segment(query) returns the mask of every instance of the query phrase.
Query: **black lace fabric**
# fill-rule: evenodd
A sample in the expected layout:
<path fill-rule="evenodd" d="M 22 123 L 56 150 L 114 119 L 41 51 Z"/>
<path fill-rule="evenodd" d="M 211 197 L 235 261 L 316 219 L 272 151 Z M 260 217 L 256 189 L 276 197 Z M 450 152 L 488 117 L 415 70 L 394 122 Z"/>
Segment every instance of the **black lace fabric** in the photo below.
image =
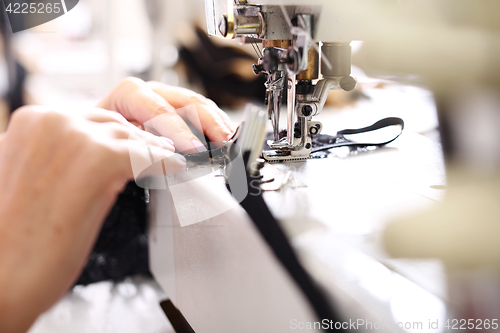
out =
<path fill-rule="evenodd" d="M 85 268 L 75 284 L 80 284 L 84 285 L 105 280 L 119 281 L 130 275 L 142 275 L 151 276 L 149 269 L 147 226 L 147 208 L 144 190 L 137 186 L 134 182 L 130 182 L 119 196 L 104 223 Z"/>

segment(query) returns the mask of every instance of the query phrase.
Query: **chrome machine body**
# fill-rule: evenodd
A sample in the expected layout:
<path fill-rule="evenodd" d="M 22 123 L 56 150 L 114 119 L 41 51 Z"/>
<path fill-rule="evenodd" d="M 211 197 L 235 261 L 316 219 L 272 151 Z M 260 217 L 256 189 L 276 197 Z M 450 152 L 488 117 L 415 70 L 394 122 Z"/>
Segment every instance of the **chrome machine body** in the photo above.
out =
<path fill-rule="evenodd" d="M 351 75 L 351 57 L 350 36 L 338 30 L 331 34 L 332 25 L 320 24 L 320 15 L 324 15 L 323 1 L 306 1 L 300 0 L 284 1 L 262 0 L 235 1 L 219 0 L 206 0 L 208 34 L 228 38 L 237 38 L 244 42 L 262 43 L 262 49 L 258 63 L 253 66 L 254 74 L 263 72 L 266 76 L 267 102 L 268 115 L 273 125 L 273 139 L 268 141 L 270 150 L 263 150 L 263 157 L 269 161 L 300 160 L 310 156 L 312 145 L 312 135 L 320 133 L 322 128 L 321 123 L 311 119 L 321 112 L 330 89 L 341 89 L 349 91 L 355 88 L 357 82 Z M 281 105 L 285 99 L 287 106 L 287 120 L 286 133 L 280 130 L 279 124 Z"/>

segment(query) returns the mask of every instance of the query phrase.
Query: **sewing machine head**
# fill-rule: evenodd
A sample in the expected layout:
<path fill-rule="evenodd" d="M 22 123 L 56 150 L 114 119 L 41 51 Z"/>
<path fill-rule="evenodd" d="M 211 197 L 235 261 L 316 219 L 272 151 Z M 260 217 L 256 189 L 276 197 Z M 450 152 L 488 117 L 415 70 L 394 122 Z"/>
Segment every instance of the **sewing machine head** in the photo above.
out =
<path fill-rule="evenodd" d="M 341 89 L 349 91 L 355 88 L 357 82 L 351 75 L 351 49 L 349 40 L 321 40 L 318 33 L 321 5 L 304 5 L 305 1 L 286 1 L 287 5 L 275 5 L 272 0 L 229 1 L 225 0 L 206 0 L 206 9 L 208 34 L 228 38 L 237 38 L 246 43 L 262 43 L 262 50 L 258 50 L 260 57 L 257 64 L 253 65 L 254 74 L 266 73 L 266 101 L 269 118 L 273 126 L 273 139 L 267 142 L 271 149 L 263 151 L 263 157 L 269 161 L 298 160 L 308 158 L 312 147 L 312 135 L 321 133 L 322 124 L 311 119 L 321 112 L 330 89 Z M 280 131 L 279 124 L 280 112 L 282 101 L 287 101 L 287 130 Z"/>

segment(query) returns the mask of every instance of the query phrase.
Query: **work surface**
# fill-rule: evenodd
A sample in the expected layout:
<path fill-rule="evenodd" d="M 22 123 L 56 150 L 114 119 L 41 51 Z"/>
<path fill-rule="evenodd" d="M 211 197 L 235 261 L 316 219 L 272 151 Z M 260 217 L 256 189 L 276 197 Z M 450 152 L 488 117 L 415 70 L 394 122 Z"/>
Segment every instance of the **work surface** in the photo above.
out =
<path fill-rule="evenodd" d="M 374 322 L 425 322 L 426 326 L 429 319 L 441 319 L 444 315 L 444 306 L 438 298 L 446 297 L 443 272 L 438 261 L 389 259 L 383 249 L 380 235 L 386 223 L 437 205 L 444 195 L 445 177 L 440 159 L 439 146 L 417 134 L 408 131 L 395 143 L 385 148 L 340 158 L 330 158 L 326 160 L 312 160 L 302 163 L 273 166 L 283 172 L 292 171 L 288 186 L 284 186 L 280 192 L 265 192 L 264 197 L 273 213 L 281 222 L 306 267 L 337 300 L 346 317 L 354 320 L 361 319 L 367 320 L 372 314 Z"/>
<path fill-rule="evenodd" d="M 387 323 L 384 332 L 400 331 L 396 323 L 410 323 L 416 331 L 426 331 L 430 321 L 443 320 L 445 313 L 445 277 L 439 261 L 390 259 L 384 252 L 379 235 L 387 222 L 436 206 L 443 199 L 446 183 L 440 144 L 414 131 L 426 132 L 436 126 L 420 120 L 431 117 L 425 99 L 403 90 L 390 92 L 385 96 L 360 104 L 356 108 L 342 112 L 326 111 L 322 115 L 325 133 L 334 134 L 336 129 L 362 127 L 388 116 L 400 116 L 406 119 L 407 129 L 400 138 L 384 148 L 354 154 L 340 150 L 328 158 L 269 165 L 263 170 L 264 178 L 284 174 L 288 180 L 280 190 L 264 192 L 264 199 L 281 224 L 303 264 L 330 296 L 345 319 L 371 321 L 373 331 L 381 329 L 380 325 Z M 183 188 L 170 188 L 171 195 L 164 190 L 152 193 L 151 263 L 153 274 L 177 307 L 181 310 L 196 332 L 290 332 L 316 320 L 303 296 L 277 261 L 246 215 L 236 203 L 232 207 L 226 203 L 230 200 L 221 178 L 219 186 L 212 181 L 219 171 L 215 166 L 209 186 L 194 183 Z M 204 206 L 208 201 L 212 207 L 222 207 L 217 214 L 210 212 L 210 219 L 203 219 Z M 412 108 L 419 108 L 418 117 L 412 118 Z M 399 94 L 408 97 L 394 103 Z M 359 327 L 360 331 L 370 331 L 370 327 Z"/>
<path fill-rule="evenodd" d="M 264 170 L 265 175 L 286 174 L 291 171 L 288 181 L 280 190 L 264 192 L 264 197 L 273 214 L 278 218 L 303 264 L 336 303 L 344 318 L 374 323 L 422 323 L 422 330 L 418 325 L 406 331 L 430 332 L 427 322 L 443 318 L 445 310 L 442 299 L 446 299 L 443 269 L 438 261 L 390 259 L 383 251 L 379 233 L 390 220 L 437 206 L 444 195 L 446 183 L 440 144 L 415 132 L 427 132 L 436 126 L 431 103 L 425 92 L 411 88 L 393 88 L 399 91 L 373 91 L 372 100 L 360 103 L 353 109 L 340 112 L 326 110 L 318 119 L 324 123 L 324 133 L 333 134 L 339 129 L 361 127 L 387 116 L 399 116 L 405 119 L 407 128 L 400 138 L 385 148 L 351 154 L 341 150 L 329 158 L 308 160 L 304 162 L 276 164 Z M 151 265 L 157 281 L 192 325 L 196 332 L 295 332 L 300 324 L 316 320 L 302 295 L 273 256 L 247 216 L 237 204 L 230 210 L 202 222 L 181 227 L 178 206 L 165 190 L 152 191 L 151 216 Z M 85 290 L 96 290 L 96 286 L 81 288 L 69 294 L 36 323 L 31 332 L 67 332 L 124 331 L 124 312 L 127 319 L 129 332 L 171 332 L 155 303 L 163 296 L 150 280 L 128 280 L 136 292 L 123 294 L 115 291 L 121 284 L 111 285 L 100 293 L 111 297 L 102 297 L 99 302 L 85 301 L 88 306 L 82 307 Z M 226 199 L 222 182 L 211 190 L 214 202 Z M 376 324 L 372 331 L 400 331 L 397 326 L 377 328 Z M 206 200 L 208 194 L 200 192 L 199 199 Z M 135 310 L 130 311 L 126 304 L 131 304 Z M 362 327 L 358 331 L 370 331 Z"/>

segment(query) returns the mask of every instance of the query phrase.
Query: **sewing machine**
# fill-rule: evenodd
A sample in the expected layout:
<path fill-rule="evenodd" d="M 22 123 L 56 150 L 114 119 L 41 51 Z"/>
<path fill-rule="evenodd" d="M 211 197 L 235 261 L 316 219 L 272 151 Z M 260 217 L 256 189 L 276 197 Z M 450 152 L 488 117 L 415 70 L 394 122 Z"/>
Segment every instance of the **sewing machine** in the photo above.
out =
<path fill-rule="evenodd" d="M 262 155 L 267 161 L 299 160 L 309 158 L 312 146 L 311 136 L 320 133 L 322 129 L 321 122 L 311 120 L 322 111 L 330 89 L 340 89 L 349 91 L 355 88 L 357 82 L 351 75 L 351 50 L 350 41 L 352 37 L 347 34 L 334 35 L 327 19 L 320 19 L 321 14 L 328 2 L 289 1 L 285 2 L 250 0 L 238 2 L 207 0 L 206 6 L 208 34 L 216 36 L 237 39 L 247 43 L 262 43 L 262 49 L 258 63 L 253 65 L 254 74 L 265 73 L 267 80 L 265 85 L 267 94 L 266 100 L 268 116 L 273 125 L 273 139 L 268 142 L 270 150 L 265 150 Z M 280 131 L 279 123 L 282 101 L 287 101 L 287 122 L 286 131 Z"/>

